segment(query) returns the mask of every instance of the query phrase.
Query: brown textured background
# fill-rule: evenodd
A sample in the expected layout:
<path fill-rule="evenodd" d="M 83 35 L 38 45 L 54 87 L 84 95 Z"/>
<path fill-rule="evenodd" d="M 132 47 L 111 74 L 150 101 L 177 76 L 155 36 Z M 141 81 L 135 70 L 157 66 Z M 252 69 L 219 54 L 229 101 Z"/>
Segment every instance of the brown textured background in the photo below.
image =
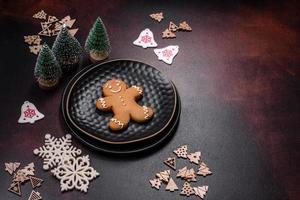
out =
<path fill-rule="evenodd" d="M 161 191 L 157 192 L 150 189 L 148 181 L 154 173 L 164 167 L 156 160 L 162 160 L 177 146 L 186 143 L 192 148 L 201 150 L 215 174 L 205 179 L 211 187 L 206 199 L 299 199 L 300 193 L 299 153 L 300 147 L 299 128 L 300 110 L 299 106 L 300 94 L 299 88 L 300 18 L 300 3 L 296 1 L 211 1 L 90 1 L 1 1 L 0 3 L 0 49 L 0 84 L 1 96 L 0 139 L 1 163 L 8 161 L 21 161 L 24 165 L 34 160 L 37 170 L 37 175 L 45 179 L 45 185 L 39 189 L 46 199 L 137 199 L 183 199 L 179 195 Z M 82 149 L 84 153 L 90 155 L 94 167 L 100 171 L 101 176 L 91 183 L 89 192 L 86 196 L 76 191 L 60 194 L 59 183 L 49 174 L 41 170 L 41 160 L 33 156 L 32 150 L 42 144 L 44 134 L 48 132 L 59 137 L 67 132 L 63 122 L 60 117 L 60 97 L 68 78 L 64 78 L 58 90 L 49 93 L 39 90 L 34 81 L 32 73 L 36 57 L 28 52 L 27 45 L 23 43 L 23 36 L 36 33 L 40 30 L 39 20 L 30 17 L 41 8 L 49 14 L 62 18 L 68 14 L 77 19 L 73 27 L 80 28 L 76 36 L 83 45 L 91 25 L 98 15 L 102 18 L 109 32 L 112 48 L 110 59 L 121 58 L 140 60 L 157 67 L 175 82 L 182 99 L 182 117 L 177 133 L 170 143 L 155 153 L 139 158 L 115 158 L 92 151 L 74 140 L 74 145 Z M 133 46 L 132 42 L 143 28 L 149 28 L 153 31 L 160 48 L 169 44 L 179 44 L 180 50 L 171 67 L 157 60 L 151 49 L 144 49 Z M 45 119 L 33 125 L 26 124 L 22 125 L 17 124 L 20 107 L 24 100 L 30 100 L 46 115 Z M 185 19 L 194 29 L 189 33 L 178 32 L 176 40 L 161 40 L 160 33 L 167 27 L 169 20 L 177 23 Z M 10 176 L 1 169 L 0 199 L 21 199 L 5 191 L 10 182 Z M 157 11 L 164 11 L 165 19 L 160 23 L 155 23 L 147 15 Z M 26 200 L 31 188 L 25 185 L 22 198 Z M 127 174 L 133 171 L 137 172 L 134 178 Z M 84 58 L 82 68 L 89 62 Z M 51 45 L 54 38 L 45 40 Z"/>

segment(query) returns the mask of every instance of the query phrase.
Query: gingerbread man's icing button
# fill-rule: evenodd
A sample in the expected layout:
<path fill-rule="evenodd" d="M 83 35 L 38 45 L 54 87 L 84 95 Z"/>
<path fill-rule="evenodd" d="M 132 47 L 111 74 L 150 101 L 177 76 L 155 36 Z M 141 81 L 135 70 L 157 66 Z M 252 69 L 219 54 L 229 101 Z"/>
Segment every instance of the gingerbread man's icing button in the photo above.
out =
<path fill-rule="evenodd" d="M 96 103 L 96 107 L 100 110 L 104 111 L 108 111 L 112 110 L 114 112 L 114 116 L 109 123 L 109 127 L 113 130 L 121 130 L 125 129 L 128 125 L 130 120 L 132 120 L 141 123 L 145 122 L 149 120 L 153 117 L 154 113 L 153 109 L 149 107 L 140 105 L 135 101 L 142 97 L 143 92 L 142 88 L 137 86 L 133 86 L 129 88 L 126 83 L 120 80 L 109 80 L 104 84 L 103 89 L 103 97 L 99 98 Z"/>

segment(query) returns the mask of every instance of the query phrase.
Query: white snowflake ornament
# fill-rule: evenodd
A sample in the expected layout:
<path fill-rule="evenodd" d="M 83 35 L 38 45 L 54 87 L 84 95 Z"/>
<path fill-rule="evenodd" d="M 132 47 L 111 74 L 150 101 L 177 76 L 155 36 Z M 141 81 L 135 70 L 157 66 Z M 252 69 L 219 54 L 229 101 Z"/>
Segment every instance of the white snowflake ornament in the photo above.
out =
<path fill-rule="evenodd" d="M 153 34 L 151 30 L 147 28 L 148 29 L 143 30 L 140 34 L 138 38 L 133 42 L 134 45 L 144 47 L 142 48 L 153 47 L 157 47 L 157 43 L 155 42 Z"/>
<path fill-rule="evenodd" d="M 87 192 L 88 186 L 89 186 L 89 182 L 98 176 L 99 176 L 99 174 L 95 169 L 90 166 L 89 156 L 88 155 L 86 156 L 78 157 L 76 158 L 72 157 L 68 159 L 64 159 L 61 165 L 52 170 L 51 171 L 56 178 L 60 179 L 61 192 L 62 191 L 66 191 L 74 189 L 74 188 L 83 192 Z"/>
<path fill-rule="evenodd" d="M 44 117 L 44 115 L 38 111 L 34 104 L 30 103 L 29 101 L 25 101 L 22 106 L 21 109 L 21 116 L 19 118 L 18 123 L 31 123 L 31 124 L 38 120 L 43 119 Z"/>
<path fill-rule="evenodd" d="M 76 148 L 71 145 L 71 135 L 69 134 L 61 138 L 56 138 L 50 135 L 51 134 L 46 134 L 45 137 L 45 145 L 41 147 L 34 149 L 33 153 L 38 156 L 44 158 L 43 164 L 43 168 L 44 170 L 48 170 L 56 166 L 62 162 L 62 160 L 67 159 L 71 157 L 76 157 L 76 156 L 81 154 L 81 150 Z"/>
<path fill-rule="evenodd" d="M 158 60 L 162 60 L 164 62 L 168 64 L 172 64 L 174 57 L 178 54 L 179 50 L 179 46 L 177 45 L 171 45 L 169 46 L 168 46 L 164 48 L 158 49 L 154 49 L 154 53 L 158 56 Z"/>

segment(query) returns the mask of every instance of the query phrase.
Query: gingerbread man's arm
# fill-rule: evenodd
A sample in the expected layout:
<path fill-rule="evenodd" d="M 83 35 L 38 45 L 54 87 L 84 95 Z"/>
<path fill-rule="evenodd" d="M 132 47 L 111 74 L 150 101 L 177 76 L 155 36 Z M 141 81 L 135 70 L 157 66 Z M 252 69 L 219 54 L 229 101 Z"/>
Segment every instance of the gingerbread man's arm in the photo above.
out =
<path fill-rule="evenodd" d="M 111 99 L 110 97 L 101 97 L 97 100 L 96 105 L 96 107 L 100 110 L 104 111 L 108 111 L 111 110 L 112 106 Z"/>
<path fill-rule="evenodd" d="M 129 88 L 125 91 L 126 95 L 130 96 L 134 96 L 135 99 L 139 99 L 143 94 L 143 89 L 141 87 L 135 86 L 133 86 Z"/>

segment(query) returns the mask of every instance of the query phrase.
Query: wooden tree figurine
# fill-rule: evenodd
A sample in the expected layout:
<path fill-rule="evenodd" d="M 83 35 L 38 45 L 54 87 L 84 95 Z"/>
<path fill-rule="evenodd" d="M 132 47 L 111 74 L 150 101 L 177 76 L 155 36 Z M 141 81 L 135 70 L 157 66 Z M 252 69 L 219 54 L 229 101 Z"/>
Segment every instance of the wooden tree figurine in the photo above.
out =
<path fill-rule="evenodd" d="M 85 46 L 86 50 L 89 52 L 90 58 L 91 61 L 94 62 L 106 59 L 108 56 L 111 50 L 109 38 L 104 24 L 103 23 L 100 17 L 98 17 L 95 22 L 91 30 L 90 31 L 86 41 Z"/>
<path fill-rule="evenodd" d="M 66 25 L 63 25 L 58 35 L 57 36 L 52 48 L 54 54 L 63 71 L 68 71 L 74 68 L 79 61 L 82 53 L 82 48 L 80 44 L 77 39 L 70 34 Z"/>
<path fill-rule="evenodd" d="M 45 89 L 51 89 L 55 87 L 58 83 L 62 73 L 61 69 L 53 53 L 46 43 L 44 44 L 38 56 L 34 71 L 34 75 L 36 78 L 39 84 L 40 88 Z"/>

